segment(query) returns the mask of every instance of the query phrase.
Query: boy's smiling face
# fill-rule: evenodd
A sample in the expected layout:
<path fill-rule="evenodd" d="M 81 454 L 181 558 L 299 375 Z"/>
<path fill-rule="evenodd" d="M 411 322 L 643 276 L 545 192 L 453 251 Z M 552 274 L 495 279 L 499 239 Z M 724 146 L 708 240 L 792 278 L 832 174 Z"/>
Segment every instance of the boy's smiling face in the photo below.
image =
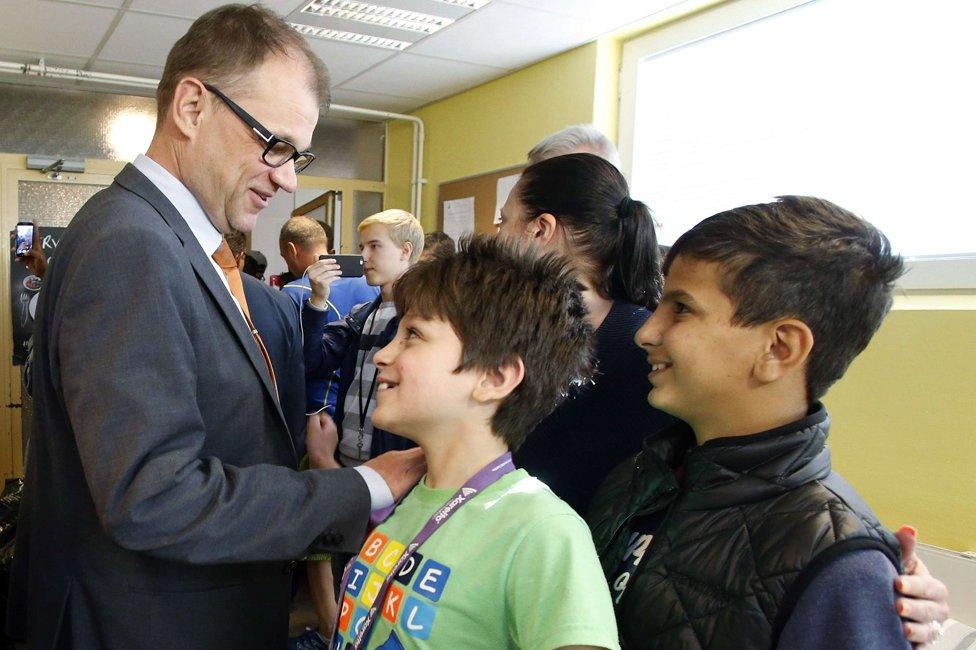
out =
<path fill-rule="evenodd" d="M 750 390 L 760 385 L 753 374 L 756 360 L 764 354 L 767 336 L 763 327 L 744 327 L 731 324 L 736 307 L 721 289 L 722 267 L 715 263 L 678 256 L 673 262 L 665 279 L 663 297 L 653 315 L 637 332 L 634 340 L 646 351 L 651 368 L 650 379 L 652 387 L 647 399 L 650 404 L 688 422 L 701 438 L 702 431 L 729 426 L 748 411 L 757 408 Z"/>
<path fill-rule="evenodd" d="M 379 373 L 373 422 L 379 427 L 417 441 L 416 435 L 439 430 L 446 431 L 471 419 L 473 410 L 477 405 L 472 395 L 478 385 L 482 373 L 472 370 L 456 372 L 462 357 L 462 344 L 450 323 L 440 319 L 423 319 L 408 312 L 400 321 L 395 338 L 374 356 Z"/>

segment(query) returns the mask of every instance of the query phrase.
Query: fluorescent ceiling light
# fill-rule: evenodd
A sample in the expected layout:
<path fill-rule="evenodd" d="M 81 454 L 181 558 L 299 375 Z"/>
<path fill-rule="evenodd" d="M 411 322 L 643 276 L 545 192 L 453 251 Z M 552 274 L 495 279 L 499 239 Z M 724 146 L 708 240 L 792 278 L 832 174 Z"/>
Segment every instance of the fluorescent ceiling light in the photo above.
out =
<path fill-rule="evenodd" d="M 383 48 L 397 50 L 402 50 L 413 44 L 410 42 L 345 31 L 315 27 L 291 22 L 292 27 L 301 34 L 312 37 Z"/>
<path fill-rule="evenodd" d="M 437 0 L 445 4 L 460 6 L 476 10 L 481 8 L 490 2 L 490 0 Z"/>
<path fill-rule="evenodd" d="M 313 0 L 301 11 L 304 13 L 359 22 L 371 25 L 431 34 L 453 23 L 454 19 L 402 9 L 349 0 Z"/>

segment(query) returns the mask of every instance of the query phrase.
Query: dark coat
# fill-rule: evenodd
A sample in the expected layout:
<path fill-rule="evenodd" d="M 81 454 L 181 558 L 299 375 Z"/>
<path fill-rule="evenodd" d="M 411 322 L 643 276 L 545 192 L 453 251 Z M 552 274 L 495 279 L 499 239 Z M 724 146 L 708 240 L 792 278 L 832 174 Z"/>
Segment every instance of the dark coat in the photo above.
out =
<path fill-rule="evenodd" d="M 829 427 L 827 411 L 820 405 L 798 423 L 754 435 L 712 440 L 693 448 L 694 436 L 683 422 L 648 438 L 642 452 L 616 470 L 596 494 L 588 520 L 605 573 L 611 579 L 625 556 L 633 520 L 656 513 L 666 513 L 616 607 L 619 634 L 624 648 L 772 648 L 801 592 L 821 568 L 842 553 L 863 549 L 879 549 L 899 568 L 900 550 L 897 540 L 883 527 L 849 484 L 831 470 L 829 452 L 825 444 Z M 678 466 L 684 467 L 683 483 L 674 474 Z"/>
<path fill-rule="evenodd" d="M 34 388 L 36 417 L 27 465 L 24 525 L 20 527 L 14 573 L 27 579 L 26 590 L 13 593 L 12 613 L 25 612 L 33 648 L 284 648 L 287 634 L 289 589 L 288 560 L 303 555 L 315 541 L 345 552 L 357 550 L 367 523 L 370 499 L 366 484 L 355 470 L 295 472 L 298 456 L 260 352 L 215 268 L 176 209 L 142 173 L 131 165 L 83 207 L 65 233 L 39 299 L 35 340 Z"/>
<path fill-rule="evenodd" d="M 304 364 L 300 321 L 293 302 L 288 296 L 251 276 L 242 273 L 243 286 L 252 321 L 262 337 L 275 371 L 280 406 L 299 459 L 305 455 L 305 430 L 306 426 Z"/>
<path fill-rule="evenodd" d="M 349 388 L 354 378 L 360 343 L 367 319 L 381 304 L 383 298 L 377 297 L 374 301 L 355 306 L 346 317 L 339 321 L 326 323 L 327 313 L 310 308 L 302 309 L 306 379 L 338 378 L 339 386 L 334 422 L 341 433 L 345 413 L 343 408 Z M 417 445 L 407 439 L 374 426 L 369 457 L 373 458 L 388 451 L 412 448 Z M 383 347 L 394 339 L 400 318 L 394 317 L 377 339 L 377 345 Z"/>

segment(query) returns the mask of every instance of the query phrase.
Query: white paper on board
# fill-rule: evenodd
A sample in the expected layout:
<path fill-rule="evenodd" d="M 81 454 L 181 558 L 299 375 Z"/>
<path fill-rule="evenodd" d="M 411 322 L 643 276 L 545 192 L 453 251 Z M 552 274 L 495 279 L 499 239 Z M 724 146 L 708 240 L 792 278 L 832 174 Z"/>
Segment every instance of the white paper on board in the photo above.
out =
<path fill-rule="evenodd" d="M 475 221 L 474 197 L 466 197 L 464 198 L 444 201 L 444 232 L 453 238 L 456 242 L 462 235 L 474 233 Z"/>
<path fill-rule="evenodd" d="M 501 223 L 501 216 L 500 211 L 507 200 L 511 191 L 520 177 L 520 173 L 499 178 L 496 184 L 496 204 L 493 222 L 496 225 Z"/>

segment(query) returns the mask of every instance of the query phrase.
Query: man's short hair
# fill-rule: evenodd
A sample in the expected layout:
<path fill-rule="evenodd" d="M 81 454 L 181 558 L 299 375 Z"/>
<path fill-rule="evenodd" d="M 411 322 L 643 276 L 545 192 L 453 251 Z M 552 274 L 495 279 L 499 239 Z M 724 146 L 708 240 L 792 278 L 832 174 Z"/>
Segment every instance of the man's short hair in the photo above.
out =
<path fill-rule="evenodd" d="M 719 263 L 722 268 L 722 289 L 736 307 L 732 324 L 749 327 L 789 316 L 803 321 L 813 332 L 814 344 L 806 366 L 807 398 L 812 402 L 822 397 L 830 386 L 842 376 L 853 359 L 866 347 L 891 307 L 893 286 L 903 271 L 902 259 L 892 252 L 887 236 L 868 222 L 824 199 L 799 196 L 780 196 L 775 202 L 741 207 L 709 217 L 681 236 L 671 247 L 664 265 L 664 275 L 678 256 Z"/>
<path fill-rule="evenodd" d="M 259 5 L 230 4 L 219 7 L 204 14 L 195 21 L 169 52 L 156 94 L 157 106 L 157 123 L 162 124 L 174 96 L 177 85 L 182 78 L 192 75 L 234 97 L 248 94 L 247 77 L 269 57 L 275 55 L 293 57 L 306 66 L 308 89 L 315 94 L 322 111 L 326 110 L 330 102 L 328 73 L 323 63 L 311 49 L 305 38 L 274 12 Z"/>
<path fill-rule="evenodd" d="M 358 229 L 360 233 L 366 228 L 373 225 L 382 225 L 387 228 L 390 238 L 397 246 L 401 247 L 409 241 L 412 245 L 412 253 L 409 261 L 413 265 L 419 258 L 424 248 L 424 234 L 420 222 L 410 213 L 400 209 L 389 209 L 366 218 L 359 224 Z"/>
<path fill-rule="evenodd" d="M 591 124 L 578 124 L 564 129 L 547 137 L 530 150 L 527 157 L 527 164 L 531 165 L 547 159 L 572 153 L 594 153 L 620 169 L 620 157 L 615 145 L 604 134 Z"/>
<path fill-rule="evenodd" d="M 429 253 L 430 255 L 437 256 L 448 253 L 452 253 L 456 251 L 456 247 L 454 239 L 444 232 L 440 231 L 434 231 L 429 233 L 425 233 L 423 251 Z"/>
<path fill-rule="evenodd" d="M 232 253 L 236 257 L 243 253 L 246 248 L 246 237 L 244 233 L 234 231 L 224 236 Z"/>
<path fill-rule="evenodd" d="M 592 328 L 588 325 L 580 285 L 564 259 L 553 254 L 537 257 L 498 237 L 477 235 L 461 240 L 458 251 L 431 258 L 412 267 L 394 285 L 394 298 L 398 315 L 410 314 L 429 319 L 437 318 L 449 322 L 460 340 L 463 348 L 461 363 L 455 371 L 495 369 L 520 357 L 525 369 L 523 381 L 500 404 L 491 421 L 492 430 L 514 451 L 520 446 L 530 431 L 558 405 L 572 385 L 578 385 L 590 377 Z"/>
<path fill-rule="evenodd" d="M 294 216 L 285 221 L 279 233 L 279 249 L 284 250 L 286 243 L 292 243 L 305 250 L 309 250 L 312 246 L 320 244 L 328 248 L 329 244 L 326 234 L 318 221 L 306 216 Z"/>

